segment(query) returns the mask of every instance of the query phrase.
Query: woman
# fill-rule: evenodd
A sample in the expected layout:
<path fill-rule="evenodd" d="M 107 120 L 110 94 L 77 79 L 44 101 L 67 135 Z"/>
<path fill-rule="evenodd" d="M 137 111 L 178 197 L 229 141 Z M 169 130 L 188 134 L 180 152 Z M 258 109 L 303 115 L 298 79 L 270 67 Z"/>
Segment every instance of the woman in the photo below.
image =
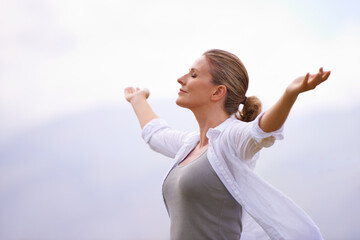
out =
<path fill-rule="evenodd" d="M 149 90 L 129 87 L 125 89 L 125 97 L 132 105 L 141 125 L 144 140 L 156 151 L 175 159 L 175 163 L 164 181 L 163 188 L 164 199 L 171 221 L 170 234 L 172 240 L 183 239 L 187 240 L 206 239 L 243 239 L 322 239 L 320 232 L 309 216 L 288 198 L 254 174 L 253 170 L 260 148 L 271 146 L 276 139 L 282 139 L 282 127 L 298 95 L 303 92 L 313 89 L 329 77 L 330 71 L 324 72 L 322 68 L 314 75 L 307 74 L 294 80 L 276 103 L 266 112 L 261 114 L 261 102 L 255 97 L 245 97 L 248 86 L 248 74 L 242 62 L 234 55 L 225 51 L 214 49 L 206 52 L 195 62 L 188 73 L 177 80 L 181 85 L 176 102 L 178 106 L 190 109 L 194 114 L 199 126 L 199 133 L 184 133 L 170 128 L 165 121 L 158 118 L 146 101 L 149 95 Z M 241 103 L 242 111 L 238 111 Z"/>

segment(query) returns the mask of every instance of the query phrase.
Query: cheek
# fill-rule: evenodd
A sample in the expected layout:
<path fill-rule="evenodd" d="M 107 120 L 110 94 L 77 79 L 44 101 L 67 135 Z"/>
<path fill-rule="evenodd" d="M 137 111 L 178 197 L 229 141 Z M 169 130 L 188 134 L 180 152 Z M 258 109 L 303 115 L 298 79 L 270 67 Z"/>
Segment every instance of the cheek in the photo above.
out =
<path fill-rule="evenodd" d="M 196 92 L 197 94 L 206 95 L 210 90 L 212 86 L 209 83 L 200 81 L 199 82 L 191 83 L 193 84 L 189 85 L 190 93 L 194 93 Z"/>
<path fill-rule="evenodd" d="M 198 86 L 197 91 L 196 90 L 197 95 L 202 97 L 205 98 L 210 98 L 212 94 L 213 90 L 213 86 L 209 84 L 200 84 L 202 85 Z"/>

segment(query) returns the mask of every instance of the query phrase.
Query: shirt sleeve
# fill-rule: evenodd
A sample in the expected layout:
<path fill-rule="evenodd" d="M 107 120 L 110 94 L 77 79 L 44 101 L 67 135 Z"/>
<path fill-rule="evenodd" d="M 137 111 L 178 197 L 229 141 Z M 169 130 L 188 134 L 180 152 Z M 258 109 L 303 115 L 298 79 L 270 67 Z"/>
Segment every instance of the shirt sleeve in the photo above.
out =
<path fill-rule="evenodd" d="M 149 145 L 151 149 L 164 155 L 169 157 L 174 158 L 176 154 L 179 150 L 184 142 L 186 138 L 189 134 L 188 132 L 184 132 L 172 129 L 164 119 L 156 118 L 147 123 L 144 127 L 142 131 L 142 136 L 145 142 Z"/>
<path fill-rule="evenodd" d="M 264 112 L 263 112 L 250 124 L 252 124 L 251 129 L 251 137 L 254 139 L 256 143 L 262 147 L 269 147 L 273 145 L 276 139 L 277 140 L 282 140 L 283 138 L 283 130 L 284 126 L 277 130 L 272 132 L 265 132 L 261 129 L 259 125 L 261 117 L 263 116 Z"/>
<path fill-rule="evenodd" d="M 260 128 L 259 124 L 260 120 L 264 113 L 263 111 L 254 121 L 247 123 L 242 122 L 237 124 L 231 129 L 231 133 L 232 141 L 234 145 L 235 149 L 241 160 L 247 160 L 254 159 L 256 153 L 264 147 L 269 147 L 273 145 L 275 141 L 283 139 L 283 126 L 279 129 L 275 131 L 271 132 L 265 132 Z"/>

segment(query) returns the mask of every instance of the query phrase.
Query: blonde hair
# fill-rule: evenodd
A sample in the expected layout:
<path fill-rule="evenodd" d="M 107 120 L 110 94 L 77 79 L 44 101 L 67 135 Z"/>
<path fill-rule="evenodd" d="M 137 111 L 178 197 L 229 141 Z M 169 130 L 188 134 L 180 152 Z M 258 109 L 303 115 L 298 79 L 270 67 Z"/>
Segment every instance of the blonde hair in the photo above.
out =
<path fill-rule="evenodd" d="M 224 103 L 224 110 L 230 115 L 234 114 L 240 120 L 247 122 L 254 120 L 258 116 L 261 111 L 261 102 L 256 96 L 246 97 L 246 92 L 247 92 L 249 80 L 247 71 L 244 65 L 238 57 L 233 54 L 223 50 L 216 49 L 212 49 L 207 51 L 203 54 L 207 59 L 210 65 L 210 73 L 212 76 L 213 83 L 217 85 L 225 85 L 227 89 L 227 94 Z M 243 106 L 241 110 L 238 109 L 241 103 Z"/>

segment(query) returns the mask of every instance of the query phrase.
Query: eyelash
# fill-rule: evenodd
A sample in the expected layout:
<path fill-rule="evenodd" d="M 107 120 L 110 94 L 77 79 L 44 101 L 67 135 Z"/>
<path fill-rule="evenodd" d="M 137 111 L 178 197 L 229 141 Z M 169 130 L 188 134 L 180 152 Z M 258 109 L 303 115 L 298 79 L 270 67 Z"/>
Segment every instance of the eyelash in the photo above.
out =
<path fill-rule="evenodd" d="M 192 73 L 191 76 L 192 78 L 196 78 L 197 77 L 196 73 Z"/>

